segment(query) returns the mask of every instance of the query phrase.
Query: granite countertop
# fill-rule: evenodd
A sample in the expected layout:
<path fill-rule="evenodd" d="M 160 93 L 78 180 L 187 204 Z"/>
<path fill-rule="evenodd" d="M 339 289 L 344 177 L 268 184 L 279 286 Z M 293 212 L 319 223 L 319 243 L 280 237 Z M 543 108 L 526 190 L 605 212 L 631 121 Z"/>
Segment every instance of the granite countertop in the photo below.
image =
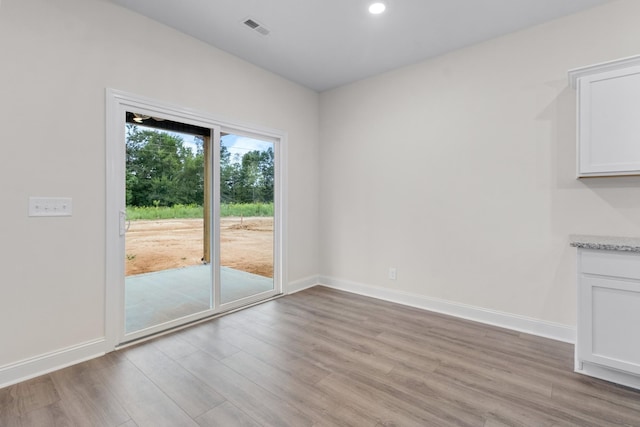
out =
<path fill-rule="evenodd" d="M 570 235 L 570 245 L 579 248 L 603 250 L 634 252 L 640 252 L 640 237 L 622 237 L 604 236 L 582 235 Z"/>

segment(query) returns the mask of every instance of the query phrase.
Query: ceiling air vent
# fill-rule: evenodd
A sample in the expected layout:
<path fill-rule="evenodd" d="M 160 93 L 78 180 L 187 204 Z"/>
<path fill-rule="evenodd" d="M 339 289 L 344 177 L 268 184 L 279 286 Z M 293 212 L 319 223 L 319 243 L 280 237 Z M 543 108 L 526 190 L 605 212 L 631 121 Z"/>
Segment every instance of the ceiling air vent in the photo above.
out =
<path fill-rule="evenodd" d="M 265 27 L 261 24 L 254 20 L 249 18 L 243 21 L 244 25 L 257 32 L 264 36 L 268 35 L 271 31 Z"/>

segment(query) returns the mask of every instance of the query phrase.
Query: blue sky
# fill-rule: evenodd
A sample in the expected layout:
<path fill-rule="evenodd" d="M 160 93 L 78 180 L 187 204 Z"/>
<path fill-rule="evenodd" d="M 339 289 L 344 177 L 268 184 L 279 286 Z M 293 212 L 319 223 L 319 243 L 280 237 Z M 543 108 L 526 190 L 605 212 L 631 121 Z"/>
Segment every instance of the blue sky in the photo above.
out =
<path fill-rule="evenodd" d="M 228 134 L 221 137 L 221 145 L 226 146 L 231 154 L 231 160 L 233 161 L 236 155 L 236 153 L 240 159 L 245 153 L 256 150 L 264 151 L 271 147 L 273 148 L 273 143 L 242 136 L 232 134 Z M 195 153 L 197 149 L 197 145 L 194 141 L 194 136 L 192 135 L 175 132 L 166 132 L 168 133 L 182 138 L 185 146 L 191 149 Z M 163 131 L 159 129 L 149 128 L 138 125 L 141 127 L 152 130 L 163 132 Z"/>
<path fill-rule="evenodd" d="M 231 154 L 231 160 L 233 161 L 236 154 L 240 157 L 250 151 L 256 151 L 254 150 L 264 151 L 273 146 L 273 143 L 236 135 L 229 134 L 221 137 L 221 145 L 226 146 Z"/>

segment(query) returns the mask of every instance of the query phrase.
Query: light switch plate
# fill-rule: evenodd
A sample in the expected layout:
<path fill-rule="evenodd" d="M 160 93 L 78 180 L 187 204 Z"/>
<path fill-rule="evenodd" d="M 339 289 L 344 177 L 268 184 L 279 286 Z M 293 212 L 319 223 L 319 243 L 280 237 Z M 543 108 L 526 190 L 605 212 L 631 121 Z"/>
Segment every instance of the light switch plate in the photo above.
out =
<path fill-rule="evenodd" d="M 72 198 L 58 197 L 29 197 L 29 217 L 44 216 L 48 217 L 55 216 L 72 216 Z"/>

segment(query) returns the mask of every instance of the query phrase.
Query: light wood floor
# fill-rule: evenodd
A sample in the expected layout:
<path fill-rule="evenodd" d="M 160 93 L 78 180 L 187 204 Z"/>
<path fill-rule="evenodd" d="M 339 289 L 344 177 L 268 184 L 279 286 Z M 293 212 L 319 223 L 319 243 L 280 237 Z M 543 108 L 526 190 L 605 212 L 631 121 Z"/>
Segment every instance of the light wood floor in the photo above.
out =
<path fill-rule="evenodd" d="M 317 287 L 238 312 L 143 344 L 0 390 L 0 425 L 4 427 L 23 426 L 336 426 L 610 426 L 617 425 L 640 426 L 640 392 L 572 373 L 573 345 L 566 344 L 341 292 Z"/>

